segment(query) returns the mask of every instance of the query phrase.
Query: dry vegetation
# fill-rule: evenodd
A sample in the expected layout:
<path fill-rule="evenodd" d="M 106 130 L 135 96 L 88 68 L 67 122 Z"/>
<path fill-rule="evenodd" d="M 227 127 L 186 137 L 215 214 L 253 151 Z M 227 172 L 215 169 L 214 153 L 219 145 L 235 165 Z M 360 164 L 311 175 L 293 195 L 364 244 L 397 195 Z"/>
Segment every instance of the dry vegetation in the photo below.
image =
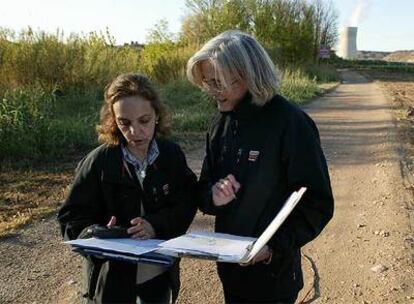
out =
<path fill-rule="evenodd" d="M 29 170 L 19 169 L 6 169 L 0 172 L 0 237 L 13 233 L 15 229 L 36 219 L 41 219 L 56 211 L 59 202 L 63 200 L 67 185 L 69 184 L 73 174 L 73 169 L 69 169 L 67 164 L 66 166 L 60 165 L 57 167 L 51 164 L 43 168 L 33 168 Z"/>

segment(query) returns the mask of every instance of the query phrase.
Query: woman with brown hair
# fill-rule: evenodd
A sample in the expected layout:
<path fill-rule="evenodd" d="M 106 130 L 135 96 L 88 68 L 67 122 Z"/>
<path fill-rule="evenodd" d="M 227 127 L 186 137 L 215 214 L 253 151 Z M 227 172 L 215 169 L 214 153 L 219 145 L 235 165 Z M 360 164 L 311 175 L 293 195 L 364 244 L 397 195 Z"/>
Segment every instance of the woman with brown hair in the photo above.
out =
<path fill-rule="evenodd" d="M 99 141 L 103 144 L 91 152 L 79 163 L 73 183 L 67 198 L 58 215 L 62 233 L 66 240 L 90 237 L 95 225 L 118 226 L 125 227 L 131 238 L 142 239 L 169 239 L 185 233 L 195 214 L 196 207 L 190 202 L 190 192 L 196 180 L 194 173 L 188 168 L 185 157 L 179 146 L 164 138 L 169 134 L 164 107 L 152 85 L 146 77 L 136 74 L 123 74 L 114 79 L 105 91 L 105 101 L 102 107 L 100 123 L 97 127 Z M 177 298 L 179 287 L 179 276 L 178 261 L 169 269 L 157 266 L 131 263 L 87 257 L 84 264 L 85 303 L 172 303 Z"/>

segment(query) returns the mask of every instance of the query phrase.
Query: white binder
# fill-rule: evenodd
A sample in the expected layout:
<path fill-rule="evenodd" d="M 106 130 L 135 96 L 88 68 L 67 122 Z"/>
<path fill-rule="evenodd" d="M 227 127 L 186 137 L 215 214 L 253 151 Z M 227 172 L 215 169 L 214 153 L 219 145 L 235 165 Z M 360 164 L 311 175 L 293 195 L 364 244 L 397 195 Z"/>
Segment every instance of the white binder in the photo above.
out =
<path fill-rule="evenodd" d="M 247 263 L 263 248 L 289 215 L 300 200 L 307 188 L 303 187 L 297 191 L 293 192 L 286 201 L 280 211 L 261 235 L 259 238 L 244 237 L 227 234 L 208 232 L 192 232 L 176 238 L 163 242 L 158 245 L 159 249 L 155 252 L 178 257 L 185 257 L 216 260 L 216 261 L 234 263 Z"/>

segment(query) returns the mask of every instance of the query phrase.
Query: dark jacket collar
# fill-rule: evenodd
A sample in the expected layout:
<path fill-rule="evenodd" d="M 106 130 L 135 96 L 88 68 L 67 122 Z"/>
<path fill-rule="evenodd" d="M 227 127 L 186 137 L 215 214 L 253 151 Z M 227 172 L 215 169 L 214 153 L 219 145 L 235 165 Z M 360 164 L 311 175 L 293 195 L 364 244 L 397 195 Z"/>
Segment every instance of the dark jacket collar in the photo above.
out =
<path fill-rule="evenodd" d="M 123 165 L 122 151 L 120 145 L 114 146 L 108 146 L 104 151 L 99 163 L 99 166 L 101 170 L 101 176 L 102 180 L 114 183 L 123 183 L 129 180 L 126 170 Z"/>
<path fill-rule="evenodd" d="M 232 111 L 222 112 L 220 113 L 225 116 L 229 115 L 234 118 L 240 120 L 248 120 L 253 118 L 260 112 L 261 108 L 261 107 L 256 105 L 252 103 L 252 95 L 248 92 L 239 102 L 234 108 Z"/>

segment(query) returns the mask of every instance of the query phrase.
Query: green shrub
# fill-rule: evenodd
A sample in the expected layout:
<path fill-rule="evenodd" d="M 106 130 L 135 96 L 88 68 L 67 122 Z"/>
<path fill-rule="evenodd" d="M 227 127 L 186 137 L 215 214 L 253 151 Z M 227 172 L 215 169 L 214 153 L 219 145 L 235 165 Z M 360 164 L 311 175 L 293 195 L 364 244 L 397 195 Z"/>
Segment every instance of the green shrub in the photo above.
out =
<path fill-rule="evenodd" d="M 321 93 L 321 91 L 317 84 L 316 79 L 310 79 L 305 73 L 300 70 L 287 70 L 283 73 L 283 77 L 280 89 L 280 93 L 289 100 L 298 104 L 300 104 L 312 98 Z"/>
<path fill-rule="evenodd" d="M 21 32 L 17 39 L 12 31 L 0 28 L 0 91 L 13 88 L 39 86 L 47 90 L 51 90 L 57 87 L 64 90 L 74 87 L 81 89 L 101 89 L 113 78 L 119 74 L 125 72 L 137 71 L 139 67 L 139 51 L 130 47 L 116 47 L 109 34 L 100 34 L 92 33 L 86 36 L 72 35 L 65 40 L 62 33 L 58 31 L 54 34 L 47 34 L 43 32 L 34 32 L 30 29 Z"/>
<path fill-rule="evenodd" d="M 153 80 L 161 84 L 165 84 L 184 78 L 186 75 L 186 64 L 188 60 L 197 50 L 197 46 L 193 45 L 181 45 L 170 41 L 161 43 L 157 42 L 147 44 L 141 52 L 140 63 L 140 71 L 149 76 Z"/>
<path fill-rule="evenodd" d="M 315 79 L 318 83 L 337 82 L 340 78 L 338 73 L 336 69 L 333 65 L 322 64 L 320 65 L 312 65 L 305 68 L 305 72 L 311 79 Z"/>
<path fill-rule="evenodd" d="M 161 93 L 165 102 L 172 121 L 172 126 L 174 133 L 178 135 L 184 132 L 202 132 L 206 131 L 210 120 L 215 112 L 215 106 L 208 96 L 198 88 L 192 85 L 186 79 L 180 79 L 165 85 L 161 89 Z"/>
<path fill-rule="evenodd" d="M 8 91 L 1 97 L 0 110 L 0 142 L 2 143 L 0 147 L 0 158 L 2 159 L 8 155 L 14 157 L 35 155 L 37 152 L 37 142 L 43 131 L 47 126 L 47 122 L 49 118 L 48 111 L 53 102 L 53 96 L 41 90 L 30 89 L 28 90 L 22 90 Z"/>
<path fill-rule="evenodd" d="M 76 104 L 62 106 L 71 98 L 60 99 L 40 88 L 27 88 L 25 89 L 13 90 L 7 91 L 1 96 L 0 113 L 0 161 L 10 158 L 25 158 L 33 160 L 39 160 L 44 159 L 50 156 L 57 156 L 66 153 L 70 153 L 81 147 L 89 147 L 95 143 L 94 126 L 97 120 L 97 113 L 96 109 L 91 107 L 91 111 L 82 111 L 81 107 L 76 114 Z M 97 104 L 98 102 L 94 100 L 88 104 Z M 70 112 L 65 109 L 71 108 Z"/>

